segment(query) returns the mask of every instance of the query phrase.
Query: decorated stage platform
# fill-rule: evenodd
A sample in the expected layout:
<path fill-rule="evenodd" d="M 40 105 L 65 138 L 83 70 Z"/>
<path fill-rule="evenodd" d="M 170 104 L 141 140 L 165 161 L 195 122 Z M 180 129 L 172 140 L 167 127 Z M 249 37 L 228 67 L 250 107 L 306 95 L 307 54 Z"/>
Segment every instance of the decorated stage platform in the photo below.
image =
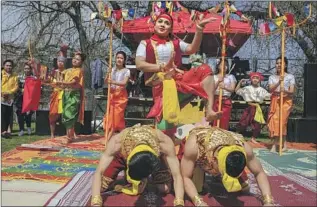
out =
<path fill-rule="evenodd" d="M 99 142 L 103 137 L 97 134 L 91 135 L 81 135 L 71 144 L 64 146 L 61 143 L 65 137 L 60 137 L 38 141 L 30 145 L 23 146 L 2 154 L 2 204 L 6 206 L 11 205 L 29 205 L 38 206 L 42 205 L 53 206 L 87 206 L 89 203 L 93 173 L 98 163 L 100 155 L 105 147 Z M 257 145 L 253 145 L 255 153 L 261 162 L 267 174 L 268 174 L 276 204 L 282 206 L 296 205 L 297 206 L 314 206 L 316 203 L 316 144 L 288 143 L 291 148 L 280 157 L 277 153 L 268 152 L 266 143 L 260 143 Z M 251 189 L 249 194 L 227 194 L 219 183 L 209 176 L 205 184 L 205 191 L 203 195 L 209 205 L 216 206 L 252 206 L 261 205 L 259 198 L 260 192 L 256 184 L 252 174 L 248 174 L 250 179 Z M 150 184 L 148 188 L 141 196 L 133 197 L 121 194 L 114 191 L 104 192 L 105 206 L 172 206 L 173 200 L 173 194 L 162 196 L 158 195 Z M 193 206 L 187 198 L 186 205 Z M 42 199 L 31 199 L 40 196 Z M 20 199 L 14 199 L 17 195 Z M 19 200 L 25 201 L 22 204 Z M 122 172 L 119 177 L 124 175 Z"/>

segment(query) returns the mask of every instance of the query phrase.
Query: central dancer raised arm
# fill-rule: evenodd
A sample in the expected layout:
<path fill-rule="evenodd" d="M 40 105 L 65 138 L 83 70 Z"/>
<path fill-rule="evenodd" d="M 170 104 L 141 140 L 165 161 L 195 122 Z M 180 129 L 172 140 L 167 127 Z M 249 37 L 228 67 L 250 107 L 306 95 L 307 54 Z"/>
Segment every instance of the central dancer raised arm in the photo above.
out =
<path fill-rule="evenodd" d="M 208 121 L 214 120 L 220 118 L 222 113 L 213 111 L 212 107 L 214 100 L 214 90 L 215 86 L 211 68 L 207 64 L 203 64 L 197 68 L 193 68 L 188 71 L 182 71 L 178 69 L 182 66 L 182 54 L 189 55 L 197 52 L 201 43 L 204 29 L 206 24 L 215 20 L 213 17 L 201 20 L 197 22 L 195 35 L 191 44 L 186 43 L 179 39 L 172 36 L 173 24 L 173 19 L 169 14 L 165 13 L 158 16 L 155 22 L 154 33 L 150 39 L 142 41 L 138 47 L 136 54 L 136 67 L 140 70 L 144 72 L 144 79 L 146 85 L 152 86 L 152 92 L 154 101 L 154 105 L 147 116 L 148 118 L 155 117 L 159 121 L 158 128 L 163 130 L 167 134 L 171 135 L 175 133 L 174 124 L 177 124 L 177 113 L 179 113 L 179 106 L 184 106 L 195 96 L 199 96 L 208 99 L 208 104 L 206 116 Z M 165 84 L 165 80 L 175 80 L 175 82 L 169 82 Z M 180 104 L 177 102 L 179 98 Z M 163 121 L 161 119 L 163 114 Z"/>

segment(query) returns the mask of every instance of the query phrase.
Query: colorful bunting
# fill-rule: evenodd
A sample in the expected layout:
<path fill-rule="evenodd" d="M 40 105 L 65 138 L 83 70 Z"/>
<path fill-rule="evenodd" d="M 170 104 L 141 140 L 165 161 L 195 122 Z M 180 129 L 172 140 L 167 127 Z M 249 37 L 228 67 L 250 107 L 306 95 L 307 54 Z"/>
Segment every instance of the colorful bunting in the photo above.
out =
<path fill-rule="evenodd" d="M 262 23 L 261 25 L 260 23 L 259 33 L 263 35 L 270 33 L 270 29 L 268 23 Z"/>
<path fill-rule="evenodd" d="M 280 27 L 285 19 L 285 16 L 280 16 L 282 17 L 279 17 L 273 20 L 274 23 L 279 27 Z"/>
<path fill-rule="evenodd" d="M 122 11 L 120 8 L 119 10 L 115 10 L 113 11 L 113 15 L 115 20 L 118 21 L 122 18 Z"/>

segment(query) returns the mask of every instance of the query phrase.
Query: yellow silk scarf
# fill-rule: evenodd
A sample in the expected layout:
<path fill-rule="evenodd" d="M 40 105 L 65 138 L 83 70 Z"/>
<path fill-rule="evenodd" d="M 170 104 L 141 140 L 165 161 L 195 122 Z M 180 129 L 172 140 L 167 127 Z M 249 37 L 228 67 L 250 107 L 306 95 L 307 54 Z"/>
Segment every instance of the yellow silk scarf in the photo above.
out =
<path fill-rule="evenodd" d="M 142 181 L 135 180 L 130 177 L 129 172 L 129 163 L 131 159 L 136 153 L 141 152 L 148 151 L 152 153 L 156 156 L 158 157 L 158 155 L 150 146 L 142 144 L 137 146 L 132 150 L 127 159 L 127 169 L 126 171 L 127 181 L 132 184 L 131 188 L 125 187 L 123 187 L 122 192 L 128 195 L 136 195 L 139 193 L 138 190 L 139 185 L 141 182 Z"/>
<path fill-rule="evenodd" d="M 264 119 L 262 110 L 259 104 L 257 103 L 249 103 L 249 105 L 254 106 L 256 107 L 256 111 L 255 113 L 254 120 L 261 124 L 265 124 L 265 120 Z"/>
<path fill-rule="evenodd" d="M 165 79 L 164 75 L 166 74 L 162 72 L 160 72 L 156 74 L 162 82 L 163 84 L 163 119 L 170 123 L 178 124 L 179 120 L 180 110 L 180 105 L 179 105 L 177 89 L 175 80 L 173 79 Z"/>
<path fill-rule="evenodd" d="M 220 173 L 222 174 L 222 182 L 225 188 L 228 192 L 236 192 L 241 190 L 242 188 L 238 179 L 241 175 L 241 173 L 239 176 L 235 177 L 231 177 L 231 176 L 227 174 L 226 167 L 226 161 L 227 157 L 231 152 L 236 151 L 242 152 L 246 158 L 246 154 L 244 148 L 236 145 L 231 145 L 233 146 L 226 146 L 221 149 L 218 153 L 217 160 L 218 158 L 218 164 Z"/>

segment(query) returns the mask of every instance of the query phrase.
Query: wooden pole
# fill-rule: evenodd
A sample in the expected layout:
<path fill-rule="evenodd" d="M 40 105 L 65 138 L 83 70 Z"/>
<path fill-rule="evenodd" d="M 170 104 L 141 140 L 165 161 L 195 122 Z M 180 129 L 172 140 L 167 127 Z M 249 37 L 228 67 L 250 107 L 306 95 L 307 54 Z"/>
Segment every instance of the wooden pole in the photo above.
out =
<path fill-rule="evenodd" d="M 284 89 L 284 73 L 285 63 L 284 59 L 285 55 L 285 30 L 283 27 L 282 31 L 281 40 L 281 63 L 280 77 L 283 77 L 283 79 L 280 84 L 280 103 L 279 118 L 280 116 L 279 123 L 279 154 L 281 157 L 282 153 L 283 135 L 283 112 L 282 114 L 283 101 L 284 97 L 283 96 L 284 94 L 282 89 Z"/>
<path fill-rule="evenodd" d="M 220 74 L 221 72 L 221 77 L 224 78 L 225 70 L 225 61 L 226 45 L 226 30 L 225 28 L 223 33 L 222 40 L 222 47 L 221 54 L 222 52 L 221 57 L 221 69 Z M 221 88 L 219 88 L 218 106 L 218 112 L 222 110 L 222 103 L 223 89 Z M 217 127 L 220 127 L 220 119 L 217 119 Z"/>
<path fill-rule="evenodd" d="M 226 32 L 228 22 L 230 15 L 230 10 L 229 5 L 227 0 L 225 3 L 225 6 L 227 10 L 227 14 L 224 15 L 225 21 L 223 27 L 222 38 L 222 42 L 221 59 L 222 62 L 221 67 L 221 76 L 224 80 L 225 72 L 225 58 L 226 50 L 227 34 L 227 30 Z M 219 87 L 218 107 L 218 111 L 219 113 L 222 109 L 222 103 L 223 89 Z M 220 119 L 217 119 L 217 127 L 220 127 Z"/>
<path fill-rule="evenodd" d="M 108 81 L 107 101 L 106 119 L 106 124 L 105 141 L 105 147 L 107 143 L 107 142 L 109 138 L 108 136 L 109 132 L 109 122 L 110 104 L 110 91 L 111 85 Z M 109 54 L 109 64 L 108 68 L 109 74 L 108 72 L 108 77 L 105 78 L 108 78 L 110 80 L 111 80 L 112 70 L 112 50 L 113 32 L 113 27 L 111 23 L 110 26 L 110 37 Z"/>

